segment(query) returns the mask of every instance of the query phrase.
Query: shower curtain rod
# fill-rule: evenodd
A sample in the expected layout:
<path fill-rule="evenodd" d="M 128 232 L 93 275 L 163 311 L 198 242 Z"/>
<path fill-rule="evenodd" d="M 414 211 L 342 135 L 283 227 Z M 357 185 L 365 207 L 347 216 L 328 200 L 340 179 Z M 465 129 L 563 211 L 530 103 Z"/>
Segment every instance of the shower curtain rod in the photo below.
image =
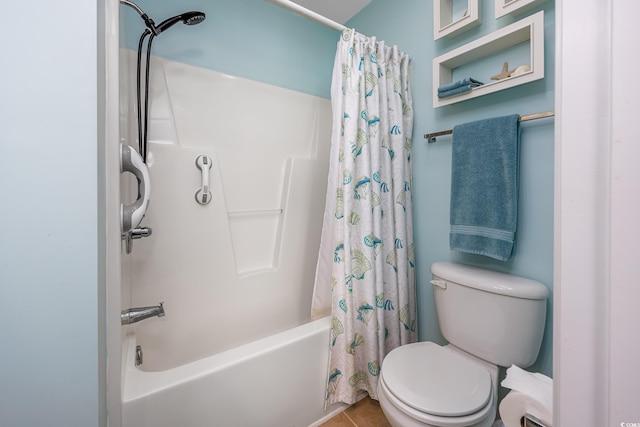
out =
<path fill-rule="evenodd" d="M 545 112 L 538 113 L 527 115 L 521 116 L 518 121 L 520 122 L 534 120 L 549 117 L 553 117 L 556 113 L 553 111 L 547 111 Z M 436 142 L 436 137 L 441 136 L 453 134 L 453 130 L 446 130 L 432 133 L 424 134 L 424 139 L 427 139 L 430 144 Z"/>
<path fill-rule="evenodd" d="M 347 27 L 324 16 L 313 11 L 303 7 L 289 0 L 266 0 L 279 6 L 292 11 L 295 13 L 313 20 L 328 27 L 336 30 L 341 31 L 345 30 Z"/>

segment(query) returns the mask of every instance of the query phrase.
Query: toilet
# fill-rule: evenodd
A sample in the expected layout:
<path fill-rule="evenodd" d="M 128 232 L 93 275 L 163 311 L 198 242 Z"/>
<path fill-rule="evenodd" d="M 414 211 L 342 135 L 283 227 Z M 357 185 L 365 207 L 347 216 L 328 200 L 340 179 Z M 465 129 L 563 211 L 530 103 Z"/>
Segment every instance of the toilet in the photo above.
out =
<path fill-rule="evenodd" d="M 548 290 L 542 283 L 524 278 L 454 263 L 436 262 L 431 267 L 433 289 L 438 322 L 442 334 L 449 344 L 444 346 L 431 342 L 420 342 L 399 347 L 390 352 L 383 361 L 378 382 L 378 399 L 383 412 L 393 427 L 490 427 L 494 423 L 498 401 L 498 368 L 514 365 L 525 368 L 533 364 L 537 358 L 544 331 Z"/>

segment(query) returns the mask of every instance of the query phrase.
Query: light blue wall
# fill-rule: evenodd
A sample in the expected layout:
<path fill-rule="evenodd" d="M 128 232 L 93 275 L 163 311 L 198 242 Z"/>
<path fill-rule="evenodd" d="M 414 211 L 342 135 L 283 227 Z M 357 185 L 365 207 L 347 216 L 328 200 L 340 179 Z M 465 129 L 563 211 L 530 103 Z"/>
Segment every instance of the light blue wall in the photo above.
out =
<path fill-rule="evenodd" d="M 494 20 L 494 1 L 482 0 L 482 25 L 450 39 L 433 40 L 432 1 L 406 0 L 399 2 L 388 0 L 374 0 L 371 4 L 347 24 L 363 33 L 398 46 L 412 56 L 414 116 L 413 166 L 414 228 L 418 266 L 419 331 L 421 340 L 443 341 L 438 329 L 433 302 L 429 267 L 433 262 L 441 260 L 471 264 L 538 280 L 553 289 L 553 119 L 546 119 L 522 124 L 521 143 L 521 183 L 516 255 L 508 262 L 496 261 L 484 256 L 464 254 L 450 250 L 448 241 L 451 162 L 451 137 L 442 137 L 436 144 L 428 144 L 421 136 L 426 133 L 450 129 L 456 124 L 497 116 L 518 113 L 522 115 L 554 109 L 554 7 L 553 0 L 523 16 L 545 9 L 545 76 L 544 80 L 436 109 L 432 108 L 432 59 L 515 21 L 511 16 Z M 538 361 L 530 369 L 550 375 L 552 368 L 552 325 L 550 300 L 544 341 Z M 498 57 L 494 66 L 485 72 L 489 75 L 499 74 L 503 60 Z"/>
<path fill-rule="evenodd" d="M 3 14 L 15 17 L 29 17 L 27 28 L 23 19 L 8 19 L 0 28 L 4 64 L 0 69 L 0 232 L 0 425 L 9 427 L 84 427 L 106 425 L 104 409 L 104 383 L 99 379 L 104 368 L 104 354 L 100 354 L 99 343 L 105 337 L 99 321 L 98 236 L 98 134 L 97 113 L 98 1 L 90 2 L 29 0 L 3 3 Z"/>
<path fill-rule="evenodd" d="M 335 49 L 339 33 L 263 0 L 186 0 L 182 1 L 162 0 L 141 0 L 136 2 L 157 24 L 167 18 L 192 10 L 204 11 L 207 17 L 204 22 L 195 26 L 177 24 L 153 40 L 152 54 L 173 60 L 328 98 L 330 94 L 330 85 Z M 144 24 L 134 10 L 127 7 L 125 11 L 126 45 L 133 50 L 137 50 L 140 35 L 144 29 Z"/>
<path fill-rule="evenodd" d="M 0 338 L 0 426 L 91 426 L 105 424 L 100 406 L 105 384 L 100 383 L 99 322 L 97 175 L 96 3 L 34 0 L 8 3 L 3 10 L 9 16 L 29 16 L 32 28 L 47 28 L 56 21 L 56 31 L 48 31 L 46 37 L 24 31 L 23 22 L 7 20 L 0 28 L 0 38 L 13 41 L 4 45 L 4 58 L 11 58 L 11 67 L 0 68 L 0 200 L 5 201 L 0 214 Z M 154 53 L 165 57 L 317 95 L 328 97 L 337 33 L 261 0 L 199 0 L 179 2 L 146 0 L 139 2 L 157 22 L 189 9 L 199 9 L 208 13 L 207 24 L 189 28 L 180 25 L 156 39 Z M 532 277 L 552 287 L 553 235 L 553 130 L 549 121 L 523 125 L 521 210 L 518 253 L 513 261 L 501 264 L 484 258 L 451 253 L 448 249 L 448 199 L 450 147 L 446 141 L 429 146 L 418 137 L 414 143 L 414 197 L 417 245 L 421 339 L 439 339 L 433 312 L 428 266 L 439 259 L 459 261 Z M 457 123 L 514 112 L 522 114 L 553 109 L 553 4 L 546 4 L 546 80 L 437 110 L 431 108 L 431 58 L 509 23 L 509 18 L 493 21 L 492 2 L 484 0 L 484 25 L 451 40 L 432 42 L 431 2 L 404 0 L 401 7 L 389 0 L 376 0 L 352 22 L 360 31 L 397 44 L 413 56 L 415 135 L 448 128 Z M 548 324 L 542 355 L 532 369 L 551 373 L 551 321 Z M 142 30 L 133 11 L 128 11 L 127 32 L 135 38 Z M 128 43 L 135 49 L 137 39 Z"/>
<path fill-rule="evenodd" d="M 414 173 L 414 225 L 418 263 L 420 339 L 442 342 L 434 312 L 429 267 L 435 261 L 446 260 L 472 264 L 539 280 L 552 289 L 553 269 L 553 121 L 549 119 L 522 124 L 521 187 L 517 253 L 510 262 L 494 261 L 488 258 L 449 251 L 448 239 L 451 143 L 446 137 L 436 144 L 427 144 L 421 134 L 452 128 L 456 124 L 484 118 L 515 113 L 526 114 L 554 109 L 554 7 L 552 1 L 526 14 L 545 9 L 545 79 L 476 99 L 436 109 L 432 107 L 432 58 L 516 21 L 512 16 L 494 20 L 493 1 L 483 0 L 483 22 L 481 26 L 450 39 L 433 41 L 432 3 L 421 0 L 374 0 L 348 24 L 363 33 L 397 45 L 412 56 L 414 115 L 413 169 Z M 195 27 L 177 26 L 159 36 L 154 42 L 153 53 L 174 60 L 208 68 L 328 98 L 335 48 L 339 33 L 262 0 L 192 0 L 181 2 L 166 0 L 141 0 L 137 3 L 158 23 L 165 18 L 190 10 L 203 10 L 207 15 L 207 21 Z M 550 300 L 544 341 L 539 360 L 530 368 L 550 375 L 552 364 L 552 325 Z M 135 50 L 143 27 L 136 13 L 129 9 L 125 14 L 128 35 L 127 46 Z M 499 60 L 490 76 L 500 71 L 503 60 Z"/>

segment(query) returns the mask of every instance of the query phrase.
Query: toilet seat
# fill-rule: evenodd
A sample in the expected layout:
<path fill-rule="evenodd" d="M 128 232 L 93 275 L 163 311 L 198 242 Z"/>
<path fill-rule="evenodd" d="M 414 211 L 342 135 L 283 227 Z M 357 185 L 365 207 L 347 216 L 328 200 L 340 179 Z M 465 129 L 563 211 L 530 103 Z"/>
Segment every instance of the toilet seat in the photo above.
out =
<path fill-rule="evenodd" d="M 482 366 L 445 347 L 429 342 L 420 342 L 399 347 L 388 354 L 384 360 L 381 371 L 381 386 L 390 401 L 397 407 L 417 419 L 424 418 L 424 422 L 433 422 L 438 419 L 450 420 L 464 418 L 471 423 L 475 419 L 481 420 L 492 408 L 492 381 L 489 372 Z"/>
<path fill-rule="evenodd" d="M 434 426 L 445 427 L 478 426 L 483 426 L 488 427 L 492 425 L 496 413 L 494 400 L 493 396 L 484 408 L 475 414 L 459 417 L 442 417 L 420 412 L 398 400 L 387 388 L 382 377 L 381 377 L 378 383 L 378 394 L 380 405 L 387 418 L 393 426 L 416 427 Z"/>

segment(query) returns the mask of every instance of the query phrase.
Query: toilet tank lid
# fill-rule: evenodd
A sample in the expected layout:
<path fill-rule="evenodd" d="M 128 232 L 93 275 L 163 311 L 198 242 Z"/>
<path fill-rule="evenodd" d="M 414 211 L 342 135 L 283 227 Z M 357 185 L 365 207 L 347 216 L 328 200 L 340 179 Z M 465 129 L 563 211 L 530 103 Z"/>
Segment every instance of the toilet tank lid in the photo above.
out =
<path fill-rule="evenodd" d="M 463 286 L 470 287 L 489 292 L 518 298 L 531 299 L 547 299 L 549 292 L 547 287 L 538 281 L 475 267 L 455 263 L 445 262 L 434 262 L 431 267 L 432 274 L 443 280 L 452 282 Z"/>

